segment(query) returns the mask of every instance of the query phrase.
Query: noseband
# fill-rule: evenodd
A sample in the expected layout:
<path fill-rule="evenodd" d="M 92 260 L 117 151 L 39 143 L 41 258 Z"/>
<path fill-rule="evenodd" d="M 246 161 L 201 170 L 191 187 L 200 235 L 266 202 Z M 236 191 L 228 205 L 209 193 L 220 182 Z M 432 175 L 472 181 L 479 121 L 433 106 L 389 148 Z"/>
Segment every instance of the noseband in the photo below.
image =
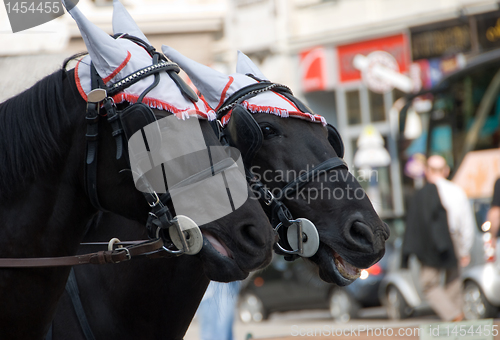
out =
<path fill-rule="evenodd" d="M 310 221 L 304 218 L 294 219 L 290 211 L 283 202 L 283 198 L 288 198 L 323 173 L 336 169 L 349 169 L 343 158 L 344 146 L 340 135 L 333 125 L 327 124 L 329 141 L 338 156 L 328 159 L 312 169 L 302 173 L 302 175 L 289 182 L 281 189 L 276 189 L 278 194 L 274 196 L 271 192 L 250 170 L 252 161 L 255 155 L 261 147 L 263 142 L 263 135 L 260 127 L 251 114 L 242 104 L 243 101 L 266 91 L 273 91 L 285 97 L 292 102 L 303 112 L 312 112 L 307 106 L 293 96 L 292 91 L 286 86 L 258 79 L 251 75 L 247 75 L 260 82 L 245 87 L 237 91 L 228 98 L 217 112 L 217 126 L 212 125 L 218 134 L 222 144 L 234 146 L 240 150 L 243 156 L 247 181 L 263 205 L 268 207 L 267 214 L 273 227 L 278 233 L 280 240 L 277 244 L 280 253 L 284 255 L 286 260 L 295 260 L 298 256 L 311 257 L 316 253 L 319 247 L 319 236 L 315 225 Z M 228 114 L 231 118 L 225 127 L 220 121 Z"/>

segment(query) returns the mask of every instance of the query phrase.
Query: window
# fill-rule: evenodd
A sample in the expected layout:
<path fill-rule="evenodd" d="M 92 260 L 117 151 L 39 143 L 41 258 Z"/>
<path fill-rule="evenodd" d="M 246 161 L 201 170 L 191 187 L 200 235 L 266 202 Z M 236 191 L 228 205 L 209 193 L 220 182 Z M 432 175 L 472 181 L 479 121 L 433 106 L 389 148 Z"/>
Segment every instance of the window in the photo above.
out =
<path fill-rule="evenodd" d="M 385 114 L 384 95 L 369 91 L 369 98 L 370 112 L 371 120 L 372 122 L 385 121 L 385 118 L 386 120 Z"/>
<path fill-rule="evenodd" d="M 361 114 L 360 99 L 359 90 L 355 90 L 351 91 L 347 91 L 346 94 L 346 102 L 347 108 L 348 124 L 351 125 L 360 124 L 361 122 Z"/>

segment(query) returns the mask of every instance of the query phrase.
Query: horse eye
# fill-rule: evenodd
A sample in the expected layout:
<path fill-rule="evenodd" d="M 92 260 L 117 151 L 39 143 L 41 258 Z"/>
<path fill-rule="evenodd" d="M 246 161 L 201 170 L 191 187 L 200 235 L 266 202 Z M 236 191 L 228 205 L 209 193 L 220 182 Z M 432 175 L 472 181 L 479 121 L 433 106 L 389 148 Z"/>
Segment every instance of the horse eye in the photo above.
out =
<path fill-rule="evenodd" d="M 266 126 L 261 126 L 261 129 L 263 133 L 264 139 L 269 139 L 278 135 L 278 132 L 272 127 L 268 125 L 264 125 Z"/>

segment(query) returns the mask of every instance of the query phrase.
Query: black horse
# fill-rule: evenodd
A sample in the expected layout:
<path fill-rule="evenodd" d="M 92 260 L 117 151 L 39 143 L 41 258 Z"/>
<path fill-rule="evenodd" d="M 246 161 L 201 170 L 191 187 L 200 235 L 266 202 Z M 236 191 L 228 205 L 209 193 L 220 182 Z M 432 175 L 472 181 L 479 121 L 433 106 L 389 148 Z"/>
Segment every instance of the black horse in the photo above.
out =
<path fill-rule="evenodd" d="M 320 245 L 316 254 L 308 259 L 318 265 L 321 277 L 324 281 L 344 285 L 348 284 L 358 277 L 360 268 L 368 268 L 382 258 L 385 252 L 385 242 L 389 236 L 389 230 L 386 224 L 381 221 L 361 186 L 346 167 L 329 171 L 323 171 L 315 180 L 311 181 L 292 195 L 286 195 L 283 200 L 293 215 L 306 218 L 314 223 L 319 233 Z M 253 115 L 263 133 L 264 140 L 260 149 L 252 160 L 252 170 L 270 188 L 283 188 L 292 178 L 285 176 L 290 173 L 289 169 L 303 169 L 319 164 L 339 155 L 331 143 L 331 132 L 320 124 L 315 124 L 299 119 L 285 119 L 265 113 L 258 113 Z M 301 172 L 297 170 L 292 176 Z M 272 172 L 265 171 L 272 168 Z"/>
<path fill-rule="evenodd" d="M 203 257 L 193 256 L 183 256 L 171 259 L 145 260 L 104 267 L 82 266 L 75 268 L 75 272 L 82 304 L 90 328 L 97 340 L 113 338 L 130 339 L 164 339 L 181 340 L 186 332 L 209 282 L 202 264 Z M 379 219 L 357 181 L 345 170 L 335 170 L 308 184 L 306 188 L 316 188 L 305 191 L 306 201 L 300 195 L 287 201 L 287 205 L 294 215 L 304 216 L 314 222 L 318 229 L 321 241 L 318 253 L 309 259 L 318 265 L 321 277 L 326 281 L 341 284 L 352 281 L 357 274 L 357 268 L 367 268 L 379 260 L 384 254 L 384 242 L 388 236 L 386 226 Z M 254 115 L 266 138 L 261 149 L 254 158 L 253 169 L 263 180 L 272 178 L 272 174 L 285 174 L 294 169 L 306 169 L 308 164 L 315 164 L 337 154 L 329 142 L 327 129 L 320 125 L 296 119 L 285 119 L 263 113 Z M 53 340 L 65 339 L 88 340 L 84 334 L 70 298 L 66 291 L 60 302 L 53 324 Z M 130 240 L 141 236 L 130 222 L 116 215 L 104 214 L 99 226 L 93 226 L 86 237 L 87 241 L 105 241 L 116 235 Z M 346 197 L 338 200 L 326 197 L 328 188 L 339 192 L 344 191 Z M 323 190 L 324 197 L 307 202 L 307 196 L 315 190 Z M 270 188 L 282 187 L 283 183 L 266 182 Z"/>
<path fill-rule="evenodd" d="M 75 83 L 75 72 L 62 69 L 45 78 L 26 91 L 0 105 L 0 254 L 0 258 L 23 258 L 69 256 L 75 254 L 84 234 L 86 224 L 97 210 L 92 204 L 85 189 L 86 127 L 85 115 L 87 104 L 82 98 Z M 47 332 L 69 273 L 69 267 L 47 268 L 0 268 L 0 339 L 43 339 Z M 225 225 L 234 225 L 230 231 L 232 243 L 226 242 L 232 258 L 223 257 L 205 240 L 205 246 L 200 257 L 204 259 L 214 277 L 226 280 L 242 279 L 248 272 L 269 262 L 274 235 L 257 202 L 250 200 L 227 218 Z M 99 151 L 97 155 L 97 192 L 101 206 L 107 210 L 145 224 L 150 209 L 143 195 L 135 188 L 130 171 L 121 171 L 130 167 L 125 157 L 115 160 L 116 149 L 111 126 L 105 123 L 99 125 Z M 211 226 L 211 232 L 217 236 L 227 231 L 216 221 Z M 207 121 L 201 129 L 212 134 L 212 140 L 218 144 Z M 140 233 L 144 233 L 144 227 L 140 227 Z"/>
<path fill-rule="evenodd" d="M 242 53 L 238 54 L 237 72 L 229 76 L 220 73 L 206 66 L 194 62 L 168 46 L 163 46 L 163 52 L 186 72 L 208 102 L 217 109 L 217 114 L 231 145 L 236 146 L 242 153 L 245 164 L 253 176 L 252 181 L 260 180 L 275 197 L 263 205 L 274 227 L 280 222 L 284 225 L 290 217 L 278 214 L 307 219 L 313 222 L 319 234 L 319 249 L 309 259 L 318 265 L 322 280 L 346 286 L 359 276 L 360 268 L 368 268 L 382 258 L 385 252 L 385 242 L 389 236 L 389 228 L 378 216 L 365 192 L 342 160 L 344 150 L 341 136 L 333 126 L 327 125 L 323 118 L 314 114 L 312 110 L 294 96 L 288 87 L 270 82 L 265 77 L 249 58 Z M 280 236 L 286 247 L 287 235 L 281 227 Z M 283 208 L 282 203 L 289 209 Z"/>
<path fill-rule="evenodd" d="M 208 283 L 208 279 L 202 272 L 202 262 L 196 257 L 182 257 L 172 259 L 126 263 L 118 267 L 109 268 L 97 267 L 80 267 L 75 269 L 82 304 L 90 327 L 96 339 L 105 339 L 113 337 L 128 339 L 146 338 L 151 339 L 182 339 L 196 310 Z M 303 217 L 313 221 L 319 232 L 320 242 L 319 251 L 309 259 L 318 265 L 321 277 L 326 281 L 342 285 L 349 284 L 358 276 L 359 268 L 367 268 L 379 260 L 384 254 L 384 243 L 389 235 L 388 227 L 378 217 L 360 185 L 345 167 L 322 172 L 294 195 L 286 196 L 283 200 L 293 215 Z M 342 154 L 341 141 L 330 128 L 299 119 L 285 119 L 266 113 L 254 113 L 254 117 L 263 136 L 262 144 L 253 156 L 249 166 L 257 178 L 264 182 L 271 192 L 282 188 L 302 171 Z M 70 338 L 86 340 L 67 293 L 61 301 L 53 326 L 53 340 Z M 102 217 L 110 226 L 114 225 L 117 233 L 121 231 L 128 237 L 138 236 L 128 234 L 122 226 L 128 225 L 115 216 L 106 215 Z M 89 232 L 88 240 L 105 240 L 113 235 L 103 229 L 95 228 Z M 239 129 L 248 129 L 244 126 L 226 132 L 235 141 Z M 247 159 L 248 154 L 244 152 L 242 158 Z M 232 119 L 237 120 L 234 111 Z"/>
<path fill-rule="evenodd" d="M 319 248 L 310 259 L 318 265 L 321 277 L 326 281 L 344 285 L 349 284 L 358 277 L 360 268 L 367 268 L 380 260 L 385 250 L 384 243 L 390 234 L 388 228 L 378 217 L 360 185 L 349 172 L 341 159 L 343 150 L 341 139 L 335 129 L 298 119 L 284 119 L 256 109 L 250 120 L 241 119 L 249 112 L 237 114 L 234 109 L 226 133 L 232 144 L 240 148 L 246 165 L 254 176 L 249 179 L 262 190 L 264 184 L 270 191 L 256 190 L 257 195 L 264 194 L 264 206 L 272 220 L 277 220 L 271 208 L 280 206 L 278 202 L 284 202 L 293 216 L 307 219 L 313 222 L 319 234 Z M 203 254 L 199 257 L 183 257 L 167 260 L 159 260 L 128 263 L 112 268 L 80 267 L 75 270 L 83 307 L 86 312 L 90 328 L 98 339 L 116 338 L 181 339 L 185 332 L 208 283 L 208 277 L 202 273 Z M 53 328 L 53 339 L 84 338 L 67 297 L 62 300 Z M 202 93 L 211 87 L 210 83 L 223 77 L 217 74 L 200 80 L 192 67 L 175 53 L 171 58 L 177 61 L 190 76 Z M 218 238 L 219 248 L 223 253 L 235 243 L 232 238 L 210 233 Z M 118 235 L 97 229 L 89 233 L 89 238 L 105 240 Z M 226 99 L 224 90 L 223 96 L 214 100 L 223 108 L 231 104 L 231 97 Z M 118 230 L 120 221 L 107 214 L 104 218 Z M 255 228 L 242 228 L 253 240 L 257 239 Z M 284 193 L 283 197 L 272 198 L 268 192 Z M 244 88 L 238 88 L 238 94 L 244 96 L 248 94 Z M 287 247 L 286 233 L 282 234 L 283 245 Z M 127 234 L 119 238 L 139 236 Z M 316 166 L 324 171 L 310 170 Z M 304 170 L 306 175 L 302 180 L 300 175 Z M 267 90 L 259 89 L 254 95 Z M 225 87 L 218 84 L 214 85 L 221 89 Z"/>
<path fill-rule="evenodd" d="M 9 258 L 65 256 L 75 254 L 84 233 L 85 224 L 96 211 L 91 204 L 84 190 L 85 124 L 85 103 L 72 83 L 73 75 L 60 70 L 42 80 L 25 92 L 7 101 L 0 106 L 0 213 L 0 256 Z M 62 293 L 70 269 L 61 267 L 40 269 L 0 268 L 0 339 L 41 339 L 47 331 L 59 297 Z M 128 175 L 119 174 L 120 170 L 129 166 L 124 162 L 110 162 L 113 144 L 103 142 L 104 146 L 99 154 L 98 189 L 101 204 L 109 210 L 138 221 L 145 222 L 149 208 L 143 196 L 135 189 Z M 100 131 L 103 136 L 109 136 L 104 125 Z"/>

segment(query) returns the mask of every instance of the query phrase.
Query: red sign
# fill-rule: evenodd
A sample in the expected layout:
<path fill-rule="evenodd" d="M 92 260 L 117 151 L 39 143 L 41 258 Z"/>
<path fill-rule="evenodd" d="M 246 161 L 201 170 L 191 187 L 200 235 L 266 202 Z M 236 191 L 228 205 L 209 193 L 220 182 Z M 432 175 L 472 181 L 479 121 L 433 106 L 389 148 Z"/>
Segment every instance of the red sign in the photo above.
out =
<path fill-rule="evenodd" d="M 359 80 L 361 79 L 361 74 L 359 70 L 354 67 L 353 62 L 354 57 L 358 54 L 365 56 L 374 51 L 385 51 L 392 55 L 396 60 L 399 66 L 400 73 L 404 73 L 407 72 L 410 61 L 410 54 L 408 42 L 406 36 L 402 34 L 366 41 L 341 46 L 337 46 L 339 63 L 339 77 L 341 82 L 345 82 Z"/>
<path fill-rule="evenodd" d="M 311 50 L 305 51 L 300 54 L 300 60 L 301 78 L 302 87 L 304 92 L 319 91 L 326 89 L 326 76 L 325 55 L 324 48 L 320 47 Z"/>

